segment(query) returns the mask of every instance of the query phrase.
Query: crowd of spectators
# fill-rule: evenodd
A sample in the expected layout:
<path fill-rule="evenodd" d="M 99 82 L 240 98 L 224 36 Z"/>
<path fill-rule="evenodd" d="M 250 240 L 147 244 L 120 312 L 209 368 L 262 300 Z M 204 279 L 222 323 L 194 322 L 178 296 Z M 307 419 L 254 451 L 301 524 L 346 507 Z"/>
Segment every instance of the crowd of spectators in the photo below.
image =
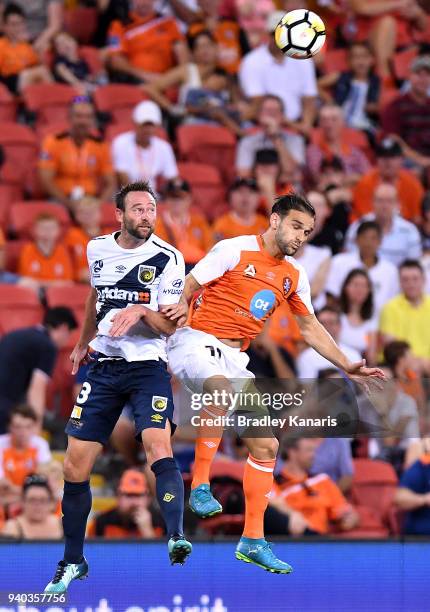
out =
<path fill-rule="evenodd" d="M 360 530 L 366 515 L 355 507 L 354 471 L 357 460 L 384 461 L 401 480 L 390 509 L 397 509 L 398 533 L 430 534 L 428 373 L 430 369 L 430 30 L 428 3 L 420 0 L 175 0 L 32 0 L 0 2 L 0 113 L 3 98 L 13 109 L 16 128 L 26 127 L 36 138 L 39 159 L 22 168 L 12 154 L 13 137 L 5 138 L 0 119 L 0 293 L 19 285 L 40 300 L 40 325 L 29 327 L 24 316 L 12 331 L 0 322 L 0 486 L 3 503 L 0 520 L 4 535 L 20 538 L 62 537 L 58 502 L 61 495 L 59 468 L 42 436 L 42 416 L 59 421 L 65 416 L 49 392 L 49 381 L 81 318 L 62 305 L 49 309 L 49 292 L 58 287 L 68 290 L 89 285 L 85 246 L 92 237 L 117 229 L 113 203 L 114 190 L 131 180 L 147 179 L 159 195 L 156 234 L 183 251 L 188 271 L 218 240 L 264 231 L 274 198 L 294 190 L 305 193 L 317 212 L 314 234 L 296 256 L 307 272 L 318 318 L 352 361 L 362 359 L 385 368 L 387 379 L 384 400 L 371 409 L 362 397 L 359 415 L 372 413 L 384 435 L 368 430 L 362 438 L 288 440 L 266 519 L 268 533 L 302 535 Z M 257 376 L 320 381 L 343 380 L 340 373 L 304 342 L 287 304 L 278 310 L 249 349 L 250 367 Z M 142 457 L 130 446 L 122 458 L 128 469 L 117 484 L 107 477 L 100 491 L 117 495 L 117 501 L 90 524 L 89 534 L 101 537 L 158 537 L 164 532 L 153 500 L 151 479 L 136 465 Z M 273 32 L 283 12 L 306 6 L 322 15 L 327 27 L 327 45 L 314 60 L 297 61 L 283 55 L 274 43 Z M 39 87 L 48 100 L 53 91 L 67 91 L 69 98 L 46 112 L 32 108 L 30 93 Z M 186 473 L 193 467 L 190 440 L 179 430 L 177 446 Z M 18 229 L 12 210 L 20 202 L 30 207 L 45 202 L 36 215 L 22 212 L 23 230 Z M 221 452 L 240 464 L 240 445 L 226 442 Z M 125 89 L 112 90 L 107 111 L 101 102 L 101 93 L 117 83 Z M 194 129 L 198 135 L 194 153 L 185 146 Z M 127 90 L 128 101 L 113 104 Z M 217 142 L 206 139 L 216 132 Z"/>

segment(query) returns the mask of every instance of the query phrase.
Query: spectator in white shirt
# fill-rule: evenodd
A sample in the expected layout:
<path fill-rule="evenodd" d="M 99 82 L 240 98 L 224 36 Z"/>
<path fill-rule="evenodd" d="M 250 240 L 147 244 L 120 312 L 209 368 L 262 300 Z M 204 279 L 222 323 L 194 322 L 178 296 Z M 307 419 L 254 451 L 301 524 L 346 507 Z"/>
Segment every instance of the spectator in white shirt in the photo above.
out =
<path fill-rule="evenodd" d="M 166 181 L 178 177 L 178 171 L 175 157 L 172 147 L 169 143 L 155 135 L 156 128 L 162 124 L 162 117 L 160 109 L 154 102 L 148 100 L 138 103 L 133 112 L 133 120 L 135 124 L 135 130 L 118 135 L 112 142 L 112 155 L 115 171 L 117 172 L 119 184 L 123 185 L 131 181 L 147 180 L 153 189 L 157 190 L 159 179 Z"/>
<path fill-rule="evenodd" d="M 361 354 L 354 349 L 346 345 L 339 341 L 340 331 L 341 331 L 340 314 L 338 310 L 326 306 L 317 313 L 317 317 L 320 323 L 324 326 L 343 352 L 351 362 L 355 363 L 362 360 Z M 320 371 L 333 368 L 333 364 L 312 348 L 308 348 L 301 352 L 296 361 L 297 376 L 301 379 L 317 380 Z"/>
<path fill-rule="evenodd" d="M 356 252 L 357 246 L 355 242 L 358 226 L 363 221 L 372 220 L 377 222 L 382 231 L 382 241 L 378 253 L 380 257 L 389 261 L 397 266 L 406 259 L 420 259 L 422 252 L 421 240 L 419 232 L 414 224 L 402 218 L 398 213 L 400 205 L 396 187 L 388 183 L 382 183 L 375 189 L 373 201 L 374 212 L 364 216 L 359 220 L 353 223 L 348 230 L 346 237 L 345 248 L 347 252 Z"/>
<path fill-rule="evenodd" d="M 366 271 L 362 269 L 353 269 L 347 276 L 343 284 L 340 296 L 341 320 L 340 342 L 356 350 L 364 357 L 371 366 L 376 363 L 376 352 L 377 330 L 378 324 L 374 314 L 372 286 L 370 279 Z"/>
<path fill-rule="evenodd" d="M 393 263 L 378 256 L 382 235 L 380 226 L 374 221 L 364 221 L 358 226 L 356 238 L 357 251 L 350 253 L 340 253 L 332 258 L 325 286 L 325 292 L 335 299 L 340 296 L 342 284 L 351 270 L 360 268 L 366 270 L 372 283 L 374 302 L 375 314 L 379 314 L 382 307 L 400 291 L 397 268 Z"/>
<path fill-rule="evenodd" d="M 267 22 L 267 30 L 269 34 L 269 42 L 258 47 L 249 53 L 243 58 L 239 72 L 239 81 L 244 94 L 251 99 L 257 99 L 268 94 L 272 94 L 280 97 L 284 103 L 286 118 L 299 130 L 305 134 L 308 134 L 313 125 L 316 115 L 317 88 L 314 63 L 312 59 L 298 61 L 283 54 L 281 50 L 275 44 L 273 33 L 277 24 L 283 16 L 283 11 L 276 11 L 269 16 Z"/>
<path fill-rule="evenodd" d="M 305 143 L 303 137 L 290 131 L 283 129 L 284 117 L 284 103 L 280 97 L 270 94 L 261 98 L 258 109 L 257 121 L 258 131 L 242 138 L 238 144 L 236 160 L 236 169 L 239 176 L 250 177 L 255 161 L 255 156 L 258 150 L 265 149 L 277 149 L 282 166 L 301 165 L 305 162 Z M 287 173 L 292 173 L 286 167 Z"/>

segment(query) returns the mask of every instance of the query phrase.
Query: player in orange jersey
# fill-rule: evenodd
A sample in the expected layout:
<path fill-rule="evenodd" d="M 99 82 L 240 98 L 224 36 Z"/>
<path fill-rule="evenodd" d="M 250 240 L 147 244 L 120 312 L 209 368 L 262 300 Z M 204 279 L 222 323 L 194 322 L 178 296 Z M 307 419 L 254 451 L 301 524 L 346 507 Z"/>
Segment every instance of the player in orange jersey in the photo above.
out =
<path fill-rule="evenodd" d="M 285 299 L 297 318 L 301 332 L 306 342 L 354 380 L 361 381 L 365 384 L 368 377 L 384 378 L 382 371 L 375 368 L 366 368 L 364 360 L 357 363 L 350 362 L 315 316 L 311 303 L 309 282 L 302 266 L 292 257 L 311 234 L 314 226 L 315 212 L 308 200 L 295 194 L 288 194 L 277 199 L 272 209 L 268 229 L 260 236 L 241 236 L 220 242 L 188 273 L 180 304 L 163 309 L 164 314 L 177 322 L 179 328 L 167 341 L 169 364 L 173 372 L 195 392 L 221 396 L 225 390 L 235 390 L 236 381 L 252 381 L 253 375 L 247 368 L 249 358 L 243 351 L 262 329 L 266 320 Z M 244 532 L 236 550 L 236 557 L 276 573 L 289 573 L 292 569 L 288 564 L 276 558 L 264 537 L 263 520 L 273 482 L 273 472 L 278 447 L 278 443 L 270 429 L 265 437 L 244 437 L 250 454 L 246 464 L 243 483 L 246 503 Z M 197 440 L 195 466 L 190 502 L 192 509 L 203 518 L 221 512 L 223 507 L 213 498 L 209 488 L 209 470 L 221 438 L 200 436 Z M 200 305 L 191 315 L 188 325 L 183 328 L 193 294 L 204 287 Z M 213 406 L 200 411 L 200 416 L 216 416 L 223 406 Z"/>

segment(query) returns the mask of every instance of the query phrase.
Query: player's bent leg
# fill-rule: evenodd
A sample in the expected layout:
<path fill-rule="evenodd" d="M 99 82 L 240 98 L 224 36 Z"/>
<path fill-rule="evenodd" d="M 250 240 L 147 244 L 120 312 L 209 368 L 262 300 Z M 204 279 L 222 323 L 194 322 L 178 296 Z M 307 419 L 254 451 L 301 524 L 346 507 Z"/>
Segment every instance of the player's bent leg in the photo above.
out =
<path fill-rule="evenodd" d="M 88 574 L 88 564 L 83 554 L 83 550 L 87 520 L 91 509 L 92 499 L 89 479 L 92 468 L 96 459 L 103 447 L 100 443 L 76 439 L 69 436 L 67 449 L 63 467 L 64 479 L 64 493 L 62 502 L 63 526 L 65 541 L 64 559 L 59 562 L 53 580 L 45 587 L 45 592 L 65 593 L 72 580 L 85 578 Z"/>
<path fill-rule="evenodd" d="M 275 464 L 278 447 L 278 441 L 273 437 L 266 438 L 249 438 L 243 439 L 250 452 L 245 468 L 243 483 L 245 498 L 245 524 L 243 534 L 236 549 L 236 558 L 245 562 L 254 564 L 273 573 L 289 573 L 293 570 L 290 565 L 276 558 L 271 549 L 271 545 L 264 539 L 264 517 L 273 484 L 273 471 Z"/>
<path fill-rule="evenodd" d="M 192 545 L 185 537 L 183 531 L 184 495 L 184 487 L 183 480 L 176 461 L 173 457 L 170 439 L 171 433 L 170 423 L 167 421 L 165 429 L 151 428 L 145 429 L 142 433 L 142 440 L 148 460 L 156 480 L 156 495 L 164 519 L 169 540 L 168 545 L 169 557 L 172 564 L 184 564 L 187 558 L 192 553 Z"/>

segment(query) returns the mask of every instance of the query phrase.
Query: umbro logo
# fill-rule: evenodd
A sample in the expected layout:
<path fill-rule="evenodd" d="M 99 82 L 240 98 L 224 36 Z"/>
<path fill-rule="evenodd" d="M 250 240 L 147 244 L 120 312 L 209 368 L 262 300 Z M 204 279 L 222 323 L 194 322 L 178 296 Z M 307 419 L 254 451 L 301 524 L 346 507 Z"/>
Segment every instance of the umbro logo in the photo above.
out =
<path fill-rule="evenodd" d="M 115 271 L 119 273 L 120 273 L 124 272 L 127 268 L 126 267 L 122 265 L 118 265 L 117 267 L 116 265 Z"/>

